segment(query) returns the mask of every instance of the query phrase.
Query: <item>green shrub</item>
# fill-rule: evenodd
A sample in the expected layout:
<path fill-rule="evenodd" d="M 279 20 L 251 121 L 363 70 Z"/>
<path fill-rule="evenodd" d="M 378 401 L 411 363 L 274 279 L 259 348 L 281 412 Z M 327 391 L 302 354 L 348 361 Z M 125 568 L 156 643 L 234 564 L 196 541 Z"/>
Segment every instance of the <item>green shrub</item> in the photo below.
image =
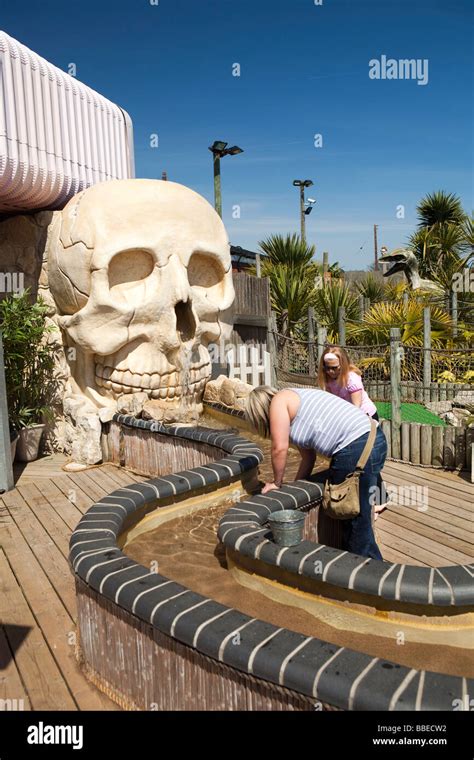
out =
<path fill-rule="evenodd" d="M 6 388 L 10 423 L 17 428 L 26 427 L 30 425 L 43 422 L 52 416 L 50 405 L 56 389 L 56 382 L 54 376 L 54 349 L 48 342 L 48 334 L 53 328 L 47 326 L 47 305 L 41 297 L 32 304 L 29 291 L 25 289 L 22 293 L 11 295 L 0 302 L 0 329 L 3 339 Z"/>

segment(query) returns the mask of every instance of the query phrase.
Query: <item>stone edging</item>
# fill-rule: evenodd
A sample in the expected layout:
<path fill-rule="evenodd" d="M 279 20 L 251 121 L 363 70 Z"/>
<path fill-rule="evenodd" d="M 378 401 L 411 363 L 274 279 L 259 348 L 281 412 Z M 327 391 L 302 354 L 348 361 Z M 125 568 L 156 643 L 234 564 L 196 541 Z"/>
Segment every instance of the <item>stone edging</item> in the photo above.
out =
<path fill-rule="evenodd" d="M 246 556 L 312 579 L 357 592 L 399 602 L 430 606 L 474 606 L 474 564 L 433 568 L 407 565 L 365 558 L 354 554 L 310 541 L 303 541 L 297 546 L 282 548 L 273 542 L 270 530 L 265 526 L 271 513 L 281 509 L 301 508 L 316 500 L 319 486 L 308 481 L 297 481 L 290 486 L 286 485 L 268 495 L 257 495 L 228 510 L 219 523 L 218 536 L 225 546 Z"/>
<path fill-rule="evenodd" d="M 80 521 L 70 540 L 70 562 L 74 573 L 93 589 L 123 609 L 186 645 L 235 669 L 344 709 L 365 710 L 452 710 L 454 699 L 464 699 L 465 693 L 474 693 L 474 682 L 460 677 L 416 670 L 297 633 L 248 616 L 191 590 L 148 569 L 129 558 L 118 548 L 117 540 L 127 520 L 147 504 L 177 494 L 184 494 L 199 486 L 228 481 L 232 476 L 253 468 L 263 459 L 261 451 L 250 442 L 233 434 L 171 427 L 122 415 L 115 415 L 113 420 L 121 424 L 215 445 L 225 451 L 227 456 L 214 463 L 117 489 L 90 508 Z M 301 485 L 285 486 L 285 497 L 294 503 L 301 498 Z M 232 644 L 238 633 L 239 645 Z"/>
<path fill-rule="evenodd" d="M 318 498 L 319 487 L 308 481 L 297 481 L 290 487 L 300 489 L 295 493 L 288 493 L 289 486 L 285 486 L 277 492 L 272 491 L 270 496 L 255 496 L 228 510 L 220 521 L 218 535 L 224 545 L 249 557 L 313 579 L 358 592 L 400 602 L 434 606 L 474 606 L 474 563 L 469 565 L 458 565 L 435 568 L 407 565 L 363 558 L 354 554 L 305 540 L 289 551 L 278 546 L 271 540 L 271 532 L 261 528 L 266 524 L 269 514 L 280 509 L 301 508 Z M 221 404 L 208 404 L 225 412 Z M 321 572 L 315 575 L 315 560 Z M 243 418 L 243 412 L 237 411 L 238 416 Z"/>

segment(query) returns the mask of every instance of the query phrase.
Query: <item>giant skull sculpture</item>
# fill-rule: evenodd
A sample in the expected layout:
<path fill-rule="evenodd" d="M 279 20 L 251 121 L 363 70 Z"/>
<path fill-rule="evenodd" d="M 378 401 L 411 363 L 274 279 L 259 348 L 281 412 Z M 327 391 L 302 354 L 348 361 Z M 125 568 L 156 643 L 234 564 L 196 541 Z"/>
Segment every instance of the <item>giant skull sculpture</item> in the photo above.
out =
<path fill-rule="evenodd" d="M 58 312 L 58 322 L 64 334 L 71 371 L 71 391 L 75 395 L 86 397 L 97 407 L 113 406 L 118 395 L 145 391 L 151 399 L 161 399 L 165 405 L 175 406 L 181 403 L 198 406 L 211 371 L 208 343 L 228 339 L 231 330 L 234 295 L 228 237 L 221 219 L 205 199 L 190 189 L 172 182 L 144 179 L 107 181 L 91 187 L 72 198 L 54 222 L 49 241 L 49 284 Z"/>

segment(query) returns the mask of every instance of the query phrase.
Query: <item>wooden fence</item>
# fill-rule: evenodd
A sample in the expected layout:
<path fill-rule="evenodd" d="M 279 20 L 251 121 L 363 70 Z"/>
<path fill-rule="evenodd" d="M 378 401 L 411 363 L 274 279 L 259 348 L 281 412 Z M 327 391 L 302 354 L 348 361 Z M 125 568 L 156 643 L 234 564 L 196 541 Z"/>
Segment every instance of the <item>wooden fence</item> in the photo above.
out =
<path fill-rule="evenodd" d="M 234 314 L 234 327 L 231 340 L 234 345 L 239 346 L 243 343 L 266 347 L 268 326 L 270 315 L 270 294 L 269 279 L 257 277 L 242 272 L 233 274 L 233 282 L 235 291 Z"/>
<path fill-rule="evenodd" d="M 271 385 L 272 381 L 271 364 L 271 358 L 270 353 L 260 346 L 246 345 L 240 345 L 238 349 L 234 349 L 228 352 L 229 378 L 238 378 L 245 382 L 252 384 L 254 387 L 260 385 Z"/>
<path fill-rule="evenodd" d="M 381 424 L 388 443 L 388 457 L 406 462 L 433 467 L 441 467 L 449 469 L 472 469 L 472 450 L 474 442 L 474 429 L 449 426 L 432 425 L 407 422 L 402 422 L 399 428 L 390 420 L 382 420 Z"/>
<path fill-rule="evenodd" d="M 427 401 L 434 402 L 453 400 L 460 391 L 469 391 L 474 392 L 474 384 L 452 383 L 441 383 L 431 382 L 428 391 L 428 399 L 426 392 L 427 389 L 418 381 L 402 381 L 400 383 L 400 400 L 403 401 L 423 403 Z M 391 401 L 391 382 L 382 380 L 370 381 L 364 380 L 364 387 L 371 399 L 381 401 Z"/>

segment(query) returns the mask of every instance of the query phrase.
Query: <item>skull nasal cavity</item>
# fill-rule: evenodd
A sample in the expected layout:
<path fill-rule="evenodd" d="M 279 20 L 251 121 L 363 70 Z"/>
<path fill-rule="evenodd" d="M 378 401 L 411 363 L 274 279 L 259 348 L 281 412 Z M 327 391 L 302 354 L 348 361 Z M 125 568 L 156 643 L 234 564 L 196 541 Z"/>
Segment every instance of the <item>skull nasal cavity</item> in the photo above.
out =
<path fill-rule="evenodd" d="M 196 330 L 196 325 L 190 302 L 181 302 L 183 301 L 177 303 L 175 307 L 176 319 L 176 329 L 182 341 L 184 342 L 193 338 Z"/>

